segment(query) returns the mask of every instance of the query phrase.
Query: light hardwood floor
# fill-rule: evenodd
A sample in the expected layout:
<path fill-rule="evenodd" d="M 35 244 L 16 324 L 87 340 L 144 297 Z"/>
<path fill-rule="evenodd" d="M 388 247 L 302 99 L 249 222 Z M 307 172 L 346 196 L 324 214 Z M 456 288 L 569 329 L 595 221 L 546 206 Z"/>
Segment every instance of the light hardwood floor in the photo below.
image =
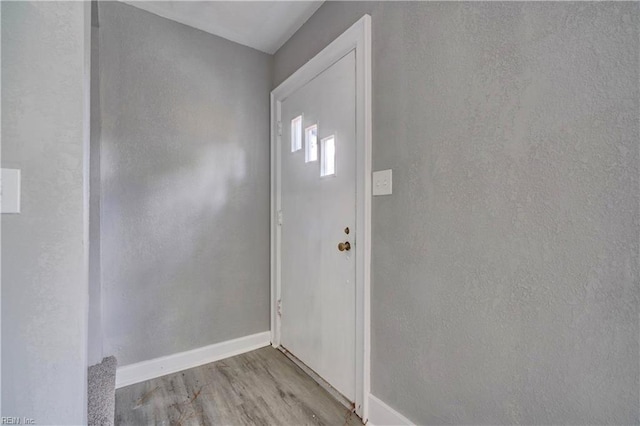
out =
<path fill-rule="evenodd" d="M 265 347 L 248 353 L 119 389 L 116 393 L 115 425 L 335 425 L 362 425 L 360 419 L 338 402 L 290 360 L 279 351 L 271 347 Z"/>

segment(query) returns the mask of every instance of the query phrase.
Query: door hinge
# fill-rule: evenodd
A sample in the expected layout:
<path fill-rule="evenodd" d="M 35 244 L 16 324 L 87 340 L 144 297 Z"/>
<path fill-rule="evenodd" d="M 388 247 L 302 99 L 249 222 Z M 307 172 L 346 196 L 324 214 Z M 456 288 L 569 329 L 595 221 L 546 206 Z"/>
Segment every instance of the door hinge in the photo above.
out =
<path fill-rule="evenodd" d="M 282 317 L 282 303 L 281 299 L 278 299 L 277 302 L 277 315 L 280 317 Z"/>
<path fill-rule="evenodd" d="M 280 227 L 283 223 L 283 217 L 282 210 L 278 210 L 277 215 L 277 222 Z"/>
<path fill-rule="evenodd" d="M 277 132 L 278 136 L 282 136 L 282 123 L 283 122 L 279 121 L 277 123 Z"/>

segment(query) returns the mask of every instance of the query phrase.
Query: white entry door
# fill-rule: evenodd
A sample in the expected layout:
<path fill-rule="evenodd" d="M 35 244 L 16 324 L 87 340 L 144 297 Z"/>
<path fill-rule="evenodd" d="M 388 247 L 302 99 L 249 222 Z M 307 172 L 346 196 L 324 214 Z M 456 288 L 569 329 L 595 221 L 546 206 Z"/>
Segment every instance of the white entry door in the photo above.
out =
<path fill-rule="evenodd" d="M 351 51 L 281 102 L 282 133 L 280 154 L 282 223 L 281 228 L 281 344 L 351 401 L 355 401 L 355 297 L 356 173 L 356 71 L 355 52 Z"/>

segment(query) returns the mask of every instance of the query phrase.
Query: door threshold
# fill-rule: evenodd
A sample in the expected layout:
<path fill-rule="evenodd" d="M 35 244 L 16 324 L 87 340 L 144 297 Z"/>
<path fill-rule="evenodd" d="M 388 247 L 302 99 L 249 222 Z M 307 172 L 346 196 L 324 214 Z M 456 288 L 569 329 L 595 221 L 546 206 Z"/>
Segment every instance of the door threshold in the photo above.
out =
<path fill-rule="evenodd" d="M 289 351 L 281 345 L 277 349 L 283 353 L 288 358 L 300 368 L 320 386 L 330 394 L 334 399 L 351 411 L 355 413 L 355 404 L 346 397 L 319 375 L 305 364 Z"/>

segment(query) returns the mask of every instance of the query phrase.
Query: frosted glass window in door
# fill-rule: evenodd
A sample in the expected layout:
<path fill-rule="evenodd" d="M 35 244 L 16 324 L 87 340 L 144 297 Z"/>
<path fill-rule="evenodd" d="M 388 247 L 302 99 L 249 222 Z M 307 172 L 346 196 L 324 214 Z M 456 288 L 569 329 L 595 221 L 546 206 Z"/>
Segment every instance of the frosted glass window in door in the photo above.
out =
<path fill-rule="evenodd" d="M 302 116 L 297 116 L 291 120 L 291 152 L 296 152 L 302 148 Z"/>
<path fill-rule="evenodd" d="M 305 162 L 313 162 L 318 160 L 317 132 L 318 130 L 317 124 L 313 124 L 315 125 L 310 126 L 305 129 Z"/>
<path fill-rule="evenodd" d="M 332 135 L 328 137 L 321 140 L 321 177 L 335 175 L 335 165 L 336 161 L 335 156 L 335 137 Z"/>

